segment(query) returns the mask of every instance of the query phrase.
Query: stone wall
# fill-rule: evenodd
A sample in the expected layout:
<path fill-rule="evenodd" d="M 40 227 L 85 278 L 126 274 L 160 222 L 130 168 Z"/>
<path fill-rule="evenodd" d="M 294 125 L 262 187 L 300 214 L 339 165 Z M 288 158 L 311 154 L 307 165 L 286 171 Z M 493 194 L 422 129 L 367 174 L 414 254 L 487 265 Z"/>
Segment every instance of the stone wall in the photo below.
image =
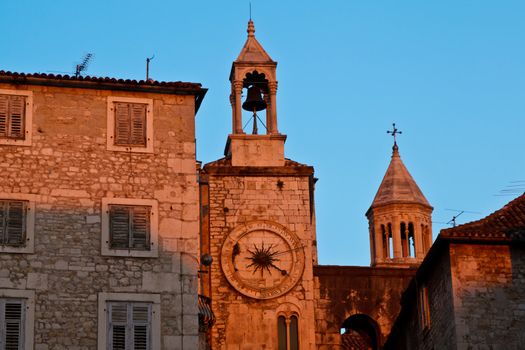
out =
<path fill-rule="evenodd" d="M 316 343 L 319 350 L 339 349 L 341 342 L 341 329 L 346 319 L 354 315 L 365 315 L 369 317 L 376 323 L 378 334 L 378 343 L 383 344 L 400 309 L 400 301 L 401 295 L 415 272 L 415 269 L 399 268 L 378 268 L 347 266 L 321 266 L 314 267 L 315 285 L 315 301 Z"/>
<path fill-rule="evenodd" d="M 203 225 L 209 225 L 209 246 L 203 248 L 209 250 L 214 260 L 210 270 L 210 288 L 212 299 L 212 308 L 218 320 L 212 330 L 212 349 L 273 349 L 277 347 L 277 319 L 279 312 L 295 312 L 299 314 L 299 336 L 302 349 L 314 349 L 313 301 L 314 297 L 312 264 L 316 261 L 315 236 L 315 224 L 312 209 L 312 169 L 308 167 L 302 176 L 285 167 L 261 168 L 243 168 L 210 164 L 204 167 L 201 177 L 201 191 L 209 192 L 209 203 L 203 203 Z M 240 225 L 255 220 L 265 220 L 281 224 L 299 237 L 304 248 L 306 263 L 302 278 L 292 290 L 280 297 L 263 300 L 254 299 L 240 293 L 231 286 L 223 274 L 220 262 L 221 248 L 227 236 L 232 230 Z M 207 228 L 202 232 L 208 232 Z"/>
<path fill-rule="evenodd" d="M 440 349 L 455 349 L 457 345 L 455 336 L 456 326 L 454 319 L 454 306 L 452 300 L 452 283 L 450 271 L 450 260 L 448 252 L 444 246 L 442 253 L 436 256 L 433 267 L 420 269 L 417 278 L 413 280 L 403 296 L 402 305 L 402 310 L 388 339 L 388 344 L 384 349 L 419 349 L 423 350 Z M 428 300 L 430 320 L 430 326 L 426 328 L 422 326 L 420 307 L 419 292 L 422 287 L 426 287 L 428 291 Z M 436 246 L 434 253 L 438 250 Z"/>
<path fill-rule="evenodd" d="M 35 254 L 0 254 L 0 289 L 35 289 L 35 349 L 80 350 L 95 349 L 97 345 L 97 299 L 100 292 L 155 293 L 161 295 L 161 340 L 163 349 L 196 348 L 198 332 L 197 311 L 198 203 L 195 168 L 194 97 L 190 96 L 57 87 L 0 84 L 1 89 L 33 90 L 33 105 L 32 146 L 0 146 L 1 193 L 35 194 Z M 154 258 L 101 256 L 101 199 L 108 197 L 158 200 L 159 254 Z M 108 151 L 106 146 L 107 96 L 148 98 L 153 100 L 154 154 Z"/>
<path fill-rule="evenodd" d="M 525 247 L 521 245 L 467 244 L 451 244 L 450 249 L 451 260 L 452 282 L 454 289 L 454 297 L 455 319 L 458 349 L 482 348 L 505 349 L 525 349 L 525 294 Z"/>

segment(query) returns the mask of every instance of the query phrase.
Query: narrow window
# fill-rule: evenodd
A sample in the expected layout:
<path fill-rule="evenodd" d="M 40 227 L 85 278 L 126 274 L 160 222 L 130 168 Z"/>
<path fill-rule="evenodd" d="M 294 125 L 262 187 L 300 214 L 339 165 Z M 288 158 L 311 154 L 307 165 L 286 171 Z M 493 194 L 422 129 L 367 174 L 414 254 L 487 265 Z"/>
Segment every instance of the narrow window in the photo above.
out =
<path fill-rule="evenodd" d="M 408 249 L 408 256 L 415 258 L 416 257 L 415 240 L 414 224 L 411 221 L 408 226 L 408 239 L 407 243 Z"/>
<path fill-rule="evenodd" d="M 21 300 L 13 299 L 0 299 L 0 349 L 12 350 L 23 350 L 24 336 L 23 331 L 25 303 Z"/>
<path fill-rule="evenodd" d="M 115 103 L 115 121 L 114 132 L 115 130 L 114 141 L 115 145 L 122 146 L 133 146 L 146 147 L 146 119 L 147 105 L 134 103 Z"/>
<path fill-rule="evenodd" d="M 408 253 L 409 247 L 407 236 L 406 224 L 403 221 L 400 225 L 400 232 L 401 242 L 402 252 L 402 256 L 405 257 L 409 256 L 409 251 Z"/>
<path fill-rule="evenodd" d="M 290 319 L 290 350 L 298 350 L 299 348 L 298 327 L 298 320 L 297 316 L 293 315 Z"/>
<path fill-rule="evenodd" d="M 111 302 L 108 305 L 108 318 L 109 323 L 108 327 L 109 333 L 108 340 L 109 350 L 149 350 L 151 342 L 150 338 L 151 330 L 151 304 L 141 303 Z"/>
<path fill-rule="evenodd" d="M 0 200 L 0 244 L 3 246 L 10 246 L 19 247 L 25 245 L 26 229 L 26 221 L 27 201 L 7 200 Z"/>
<path fill-rule="evenodd" d="M 286 324 L 286 320 L 284 316 L 279 316 L 278 319 L 278 350 L 287 350 L 287 337 Z"/>
<path fill-rule="evenodd" d="M 419 307 L 420 319 L 421 329 L 428 329 L 430 326 L 430 317 L 429 300 L 428 289 L 426 286 L 422 286 L 419 290 Z"/>
<path fill-rule="evenodd" d="M 388 238 L 386 233 L 385 226 L 381 224 L 382 243 L 383 251 L 383 258 L 388 258 L 389 256 L 388 242 Z"/>
<path fill-rule="evenodd" d="M 109 205 L 109 212 L 110 234 L 110 248 L 117 249 L 150 250 L 150 220 L 151 206 L 117 205 Z"/>
<path fill-rule="evenodd" d="M 388 225 L 388 246 L 389 258 L 394 258 L 394 250 L 392 232 L 392 226 L 390 222 Z"/>
<path fill-rule="evenodd" d="M 278 318 L 278 350 L 298 350 L 299 348 L 298 320 L 298 318 L 295 314 L 290 317 L 280 316 Z"/>
<path fill-rule="evenodd" d="M 9 95 L 0 95 L 0 138 L 24 140 L 25 138 L 25 96 Z"/>

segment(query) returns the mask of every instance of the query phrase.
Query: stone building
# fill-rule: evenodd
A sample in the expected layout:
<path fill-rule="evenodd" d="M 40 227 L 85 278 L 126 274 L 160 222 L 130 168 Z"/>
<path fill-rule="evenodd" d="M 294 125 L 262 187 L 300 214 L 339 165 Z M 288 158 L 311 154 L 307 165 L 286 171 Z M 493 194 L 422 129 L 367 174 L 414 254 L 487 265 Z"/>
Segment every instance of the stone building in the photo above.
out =
<path fill-rule="evenodd" d="M 432 208 L 402 162 L 395 143 L 391 162 L 367 215 L 369 219 L 372 259 L 372 267 L 318 266 L 316 243 L 314 189 L 316 180 L 313 167 L 298 163 L 284 157 L 285 136 L 277 128 L 277 89 L 276 64 L 255 38 L 254 24 L 251 20 L 248 24 L 248 37 L 231 70 L 232 133 L 227 138 L 224 158 L 204 165 L 200 173 L 201 209 L 201 252 L 212 256 L 215 262 L 202 280 L 204 294 L 210 297 L 217 322 L 208 332 L 211 349 L 315 349 L 354 348 L 352 344 L 360 344 L 360 349 L 377 348 L 382 346 L 399 311 L 400 297 L 431 244 L 431 214 Z M 253 118 L 252 134 L 247 134 L 243 129 L 242 109 L 250 112 L 244 117 Z M 258 133 L 258 111 L 265 111 L 266 129 L 262 135 Z M 246 91 L 246 101 L 241 101 L 242 90 Z"/>
<path fill-rule="evenodd" d="M 524 194 L 484 219 L 441 231 L 434 244 L 418 270 L 417 274 L 403 295 L 401 312 L 388 339 L 385 349 L 521 349 L 525 348 L 525 194 Z"/>
<path fill-rule="evenodd" d="M 19 74 L 0 71 L 0 241 L 0 349 L 46 350 L 57 349 L 196 349 L 198 338 L 197 276 L 199 249 L 199 212 L 195 154 L 195 115 L 206 92 L 199 84 L 178 82 L 164 83 L 94 78 L 79 78 L 41 74 Z"/>

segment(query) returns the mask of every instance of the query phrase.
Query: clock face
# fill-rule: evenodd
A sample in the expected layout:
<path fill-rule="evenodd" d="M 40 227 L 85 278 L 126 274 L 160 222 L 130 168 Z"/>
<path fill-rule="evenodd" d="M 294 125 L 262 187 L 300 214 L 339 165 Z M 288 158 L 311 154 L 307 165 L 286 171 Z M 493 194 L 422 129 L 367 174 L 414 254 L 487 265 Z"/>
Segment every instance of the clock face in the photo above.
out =
<path fill-rule="evenodd" d="M 239 226 L 232 231 L 224 242 L 221 253 L 221 265 L 226 278 L 233 287 L 244 295 L 259 299 L 267 299 L 276 297 L 284 294 L 294 287 L 301 277 L 304 269 L 304 252 L 303 247 L 298 237 L 280 224 L 267 221 L 257 221 Z"/>

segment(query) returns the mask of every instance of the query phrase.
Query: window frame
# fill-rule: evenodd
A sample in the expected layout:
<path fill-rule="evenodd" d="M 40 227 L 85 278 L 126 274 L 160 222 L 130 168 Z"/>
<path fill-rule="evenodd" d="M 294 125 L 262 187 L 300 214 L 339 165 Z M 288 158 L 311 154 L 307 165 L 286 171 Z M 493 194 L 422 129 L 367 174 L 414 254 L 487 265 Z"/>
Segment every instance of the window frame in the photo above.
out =
<path fill-rule="evenodd" d="M 32 135 L 33 113 L 33 92 L 28 90 L 20 90 L 4 89 L 0 89 L 0 95 L 22 96 L 25 97 L 24 129 L 24 139 L 20 139 L 5 137 L 0 137 L 0 145 L 30 146 L 31 146 L 32 142 Z"/>
<path fill-rule="evenodd" d="M 425 285 L 420 285 L 418 292 L 419 320 L 420 326 L 423 331 L 427 331 L 431 328 L 430 307 L 430 303 L 428 287 Z"/>
<path fill-rule="evenodd" d="M 154 153 L 153 144 L 153 99 L 129 97 L 107 96 L 107 150 L 136 153 Z M 114 140 L 115 128 L 115 103 L 125 103 L 146 105 L 146 146 L 116 145 Z"/>
<path fill-rule="evenodd" d="M 23 334 L 22 350 L 32 350 L 34 343 L 34 327 L 35 305 L 35 291 L 31 290 L 5 289 L 0 289 L 0 299 L 24 300 L 25 304 L 23 309 L 22 336 Z"/>
<path fill-rule="evenodd" d="M 161 328 L 161 305 L 161 294 L 155 294 L 123 293 L 112 293 L 102 292 L 98 294 L 98 350 L 107 350 L 110 332 L 109 328 L 108 311 L 108 303 L 114 302 L 133 303 L 142 304 L 146 303 L 151 304 L 151 330 L 150 335 L 151 341 L 149 350 L 160 350 Z"/>
<path fill-rule="evenodd" d="M 300 331 L 300 320 L 299 313 L 295 312 L 288 313 L 284 312 L 278 312 L 277 317 L 277 338 L 276 336 L 277 344 L 277 348 L 281 349 L 280 345 L 281 341 L 285 341 L 285 350 L 290 350 L 292 347 L 292 337 L 295 338 L 297 347 L 296 349 L 300 349 L 300 338 L 301 340 Z M 284 322 L 285 331 L 284 334 L 284 339 L 280 339 L 281 332 L 279 331 L 281 318 Z M 292 335 L 292 318 L 296 318 L 296 333 Z"/>
<path fill-rule="evenodd" d="M 158 224 L 159 220 L 158 209 L 158 201 L 154 199 L 115 198 L 102 198 L 101 213 L 101 255 L 106 256 L 142 257 L 158 257 Z M 150 250 L 143 250 L 120 248 L 110 248 L 110 216 L 109 207 L 112 205 L 145 206 L 151 207 L 150 216 Z"/>
<path fill-rule="evenodd" d="M 0 244 L 0 253 L 19 253 L 30 254 L 34 253 L 35 213 L 35 203 L 36 195 L 29 194 L 13 193 L 6 193 L 0 192 L 0 200 L 21 201 L 26 201 L 27 203 L 26 211 L 25 216 L 25 228 L 26 232 L 25 243 L 23 246 L 11 246 Z"/>

